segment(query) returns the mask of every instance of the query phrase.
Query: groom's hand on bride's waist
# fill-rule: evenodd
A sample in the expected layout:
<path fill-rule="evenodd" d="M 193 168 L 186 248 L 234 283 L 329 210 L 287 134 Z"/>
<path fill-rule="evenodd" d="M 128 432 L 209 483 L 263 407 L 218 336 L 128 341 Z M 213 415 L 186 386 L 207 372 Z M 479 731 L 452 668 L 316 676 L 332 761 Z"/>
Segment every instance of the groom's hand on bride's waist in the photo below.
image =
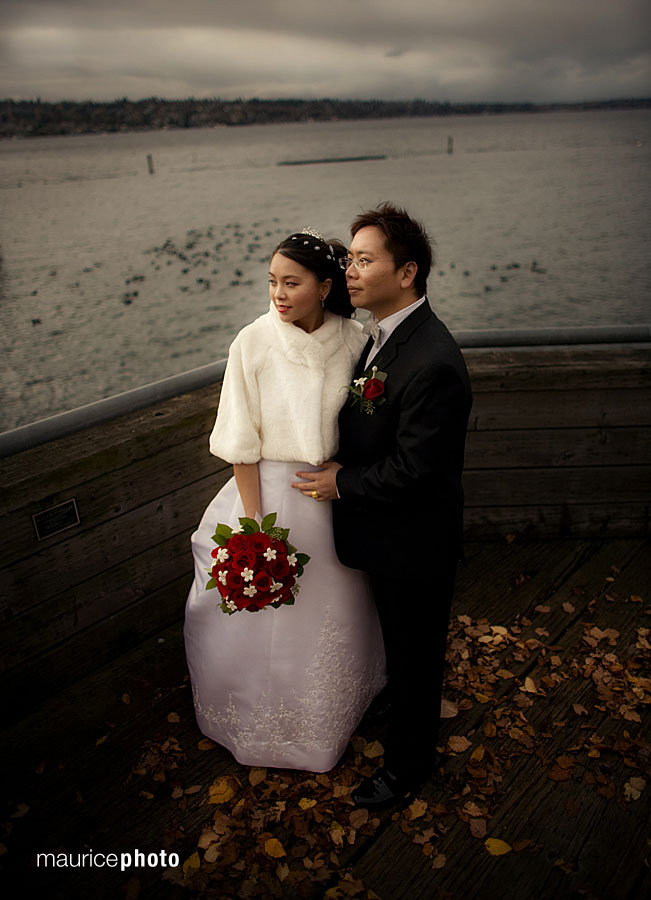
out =
<path fill-rule="evenodd" d="M 325 461 L 318 471 L 306 472 L 295 472 L 297 477 L 304 480 L 297 482 L 293 482 L 291 486 L 299 491 L 305 496 L 320 501 L 338 499 L 336 480 L 336 475 L 341 466 L 338 462 L 330 461 Z"/>

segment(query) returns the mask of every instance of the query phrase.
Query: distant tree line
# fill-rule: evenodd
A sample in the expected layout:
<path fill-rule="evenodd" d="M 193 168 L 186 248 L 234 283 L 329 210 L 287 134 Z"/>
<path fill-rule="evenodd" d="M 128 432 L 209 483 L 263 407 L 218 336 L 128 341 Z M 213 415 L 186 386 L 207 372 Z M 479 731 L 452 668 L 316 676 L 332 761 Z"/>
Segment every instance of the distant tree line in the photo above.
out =
<path fill-rule="evenodd" d="M 0 100 L 0 137 L 58 135 L 115 132 L 273 123 L 461 115 L 536 112 L 555 110 L 618 109 L 651 108 L 651 98 L 573 103 L 536 104 L 532 103 L 457 103 L 428 101 L 420 99 L 404 101 L 319 99 L 315 100 L 289 99 L 267 100 L 255 99 L 227 101 L 216 99 L 202 99 L 169 100 L 154 98 L 135 101 L 125 98 L 110 102 L 83 101 L 40 102 L 41 100 Z"/>

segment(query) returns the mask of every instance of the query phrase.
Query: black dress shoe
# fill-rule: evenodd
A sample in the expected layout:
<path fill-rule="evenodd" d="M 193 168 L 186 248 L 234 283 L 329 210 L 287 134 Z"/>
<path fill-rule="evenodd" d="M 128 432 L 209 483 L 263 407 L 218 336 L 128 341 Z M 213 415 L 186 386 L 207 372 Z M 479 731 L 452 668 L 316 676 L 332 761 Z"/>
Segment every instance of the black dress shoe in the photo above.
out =
<path fill-rule="evenodd" d="M 400 779 L 388 769 L 382 768 L 374 777 L 364 779 L 360 785 L 351 792 L 351 797 L 357 806 L 371 810 L 379 810 L 389 807 L 404 797 L 410 786 Z"/>

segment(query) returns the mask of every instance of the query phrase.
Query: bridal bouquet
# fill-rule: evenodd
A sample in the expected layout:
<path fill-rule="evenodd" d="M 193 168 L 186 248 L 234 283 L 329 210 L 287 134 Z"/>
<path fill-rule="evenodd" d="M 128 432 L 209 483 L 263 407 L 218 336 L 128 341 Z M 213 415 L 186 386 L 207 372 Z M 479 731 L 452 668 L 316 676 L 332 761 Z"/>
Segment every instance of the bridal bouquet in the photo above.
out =
<path fill-rule="evenodd" d="M 297 582 L 310 558 L 307 554 L 297 552 L 288 541 L 289 530 L 275 526 L 277 514 L 272 513 L 264 517 L 260 525 L 253 519 L 245 517 L 239 519 L 241 527 L 237 532 L 225 524 L 218 523 L 213 539 L 218 545 L 211 554 L 215 562 L 209 571 L 212 575 L 205 588 L 217 588 L 222 596 L 221 610 L 230 615 L 237 611 L 245 609 L 252 612 L 271 606 L 277 608 L 282 605 L 292 605 L 299 588 Z"/>

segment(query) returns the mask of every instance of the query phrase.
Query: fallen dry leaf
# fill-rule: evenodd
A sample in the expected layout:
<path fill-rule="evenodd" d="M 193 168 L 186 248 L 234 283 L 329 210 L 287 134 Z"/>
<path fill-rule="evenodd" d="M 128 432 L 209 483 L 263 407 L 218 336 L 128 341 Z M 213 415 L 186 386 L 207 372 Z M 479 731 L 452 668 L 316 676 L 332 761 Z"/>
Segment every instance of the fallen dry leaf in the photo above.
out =
<path fill-rule="evenodd" d="M 213 804 L 220 804 L 230 801 L 235 794 L 235 790 L 229 776 L 223 776 L 215 780 L 209 788 L 209 796 L 208 803 Z"/>
<path fill-rule="evenodd" d="M 190 871 L 199 869 L 201 865 L 201 861 L 199 855 L 196 850 L 183 864 L 183 871 L 185 875 Z"/>
<path fill-rule="evenodd" d="M 487 838 L 484 845 L 491 856 L 500 856 L 511 852 L 512 848 L 509 844 L 500 839 L 492 838 Z"/>
<path fill-rule="evenodd" d="M 458 713 L 458 708 L 457 704 L 451 701 L 442 698 L 441 705 L 440 718 L 451 718 L 455 717 Z"/>
<path fill-rule="evenodd" d="M 634 777 L 624 784 L 624 796 L 627 801 L 639 799 L 646 786 L 646 780 L 640 777 Z"/>
<path fill-rule="evenodd" d="M 170 712 L 167 717 L 167 721 L 171 723 L 176 723 L 180 722 L 180 718 L 178 713 L 174 712 Z"/>
<path fill-rule="evenodd" d="M 439 853 L 434 858 L 432 862 L 432 869 L 440 869 L 444 867 L 447 861 L 446 855 Z"/>
<path fill-rule="evenodd" d="M 286 856 L 286 853 L 282 844 L 277 838 L 270 838 L 265 841 L 264 848 L 266 854 L 272 858 L 281 858 Z"/>
<path fill-rule="evenodd" d="M 352 811 L 349 816 L 349 820 L 351 827 L 358 829 L 367 824 L 369 819 L 369 813 L 368 809 L 360 808 Z"/>
<path fill-rule="evenodd" d="M 254 787 L 262 782 L 266 779 L 267 775 L 267 768 L 254 767 L 249 770 L 249 781 L 250 785 Z"/>
<path fill-rule="evenodd" d="M 450 737 L 448 740 L 448 749 L 453 752 L 458 753 L 463 752 L 471 746 L 471 742 L 464 736 L 455 736 Z"/>
<path fill-rule="evenodd" d="M 427 812 L 428 805 L 426 801 L 417 799 L 411 803 L 407 809 L 409 815 L 409 819 L 412 820 L 419 818 Z"/>
<path fill-rule="evenodd" d="M 363 755 L 370 759 L 374 759 L 378 758 L 384 754 L 384 749 L 381 743 L 377 740 L 370 743 L 366 744 L 363 750 Z"/>

